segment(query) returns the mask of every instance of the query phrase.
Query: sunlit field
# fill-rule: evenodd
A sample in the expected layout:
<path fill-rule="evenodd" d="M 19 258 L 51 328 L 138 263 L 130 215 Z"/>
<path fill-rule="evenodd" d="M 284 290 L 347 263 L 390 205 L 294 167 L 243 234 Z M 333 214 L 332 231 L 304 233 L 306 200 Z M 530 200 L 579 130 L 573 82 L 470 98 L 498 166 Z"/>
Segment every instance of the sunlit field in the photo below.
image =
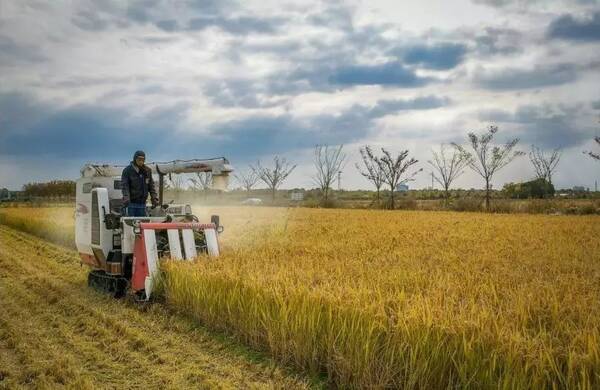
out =
<path fill-rule="evenodd" d="M 229 332 L 254 348 L 269 351 L 276 359 L 318 375 L 325 375 L 331 384 L 343 387 L 445 388 L 456 387 L 546 388 L 550 387 L 597 388 L 600 382 L 600 216 L 493 215 L 473 213 L 222 207 L 196 209 L 202 220 L 218 213 L 226 230 L 221 237 L 222 256 L 217 259 L 200 258 L 195 262 L 169 262 L 165 265 L 165 300 L 170 306 L 212 328 Z M 73 209 L 0 209 L 0 222 L 19 227 L 46 238 L 66 240 L 73 236 Z"/>
<path fill-rule="evenodd" d="M 0 223 L 37 236 L 68 247 L 75 248 L 75 235 L 74 218 L 75 212 L 74 207 L 32 207 L 0 208 Z"/>

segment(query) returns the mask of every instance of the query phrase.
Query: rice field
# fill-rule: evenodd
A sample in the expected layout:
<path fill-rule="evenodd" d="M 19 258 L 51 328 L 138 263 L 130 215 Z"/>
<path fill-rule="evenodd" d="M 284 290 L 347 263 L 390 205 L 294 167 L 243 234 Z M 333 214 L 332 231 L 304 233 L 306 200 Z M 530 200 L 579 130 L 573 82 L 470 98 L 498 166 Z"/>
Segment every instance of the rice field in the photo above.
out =
<path fill-rule="evenodd" d="M 600 216 L 493 215 L 473 213 L 221 207 L 200 209 L 200 217 L 218 213 L 226 230 L 221 237 L 223 255 L 217 259 L 200 258 L 195 262 L 165 262 L 165 297 L 167 304 L 211 328 L 226 331 L 253 348 L 266 351 L 280 361 L 315 375 L 324 375 L 331 386 L 355 388 L 600 388 Z M 64 228 L 59 238 L 72 234 L 72 209 L 4 210 L 0 210 L 0 223 L 29 225 L 48 214 Z M 48 238 L 48 232 L 42 229 L 40 234 Z"/>
<path fill-rule="evenodd" d="M 208 331 L 191 319 L 176 314 L 163 305 L 140 306 L 128 300 L 116 300 L 86 287 L 87 270 L 79 266 L 78 255 L 73 251 L 7 227 L 0 224 L 0 389 L 242 389 L 307 389 L 319 386 L 297 374 L 284 370 L 272 360 L 243 348 L 236 342 Z"/>

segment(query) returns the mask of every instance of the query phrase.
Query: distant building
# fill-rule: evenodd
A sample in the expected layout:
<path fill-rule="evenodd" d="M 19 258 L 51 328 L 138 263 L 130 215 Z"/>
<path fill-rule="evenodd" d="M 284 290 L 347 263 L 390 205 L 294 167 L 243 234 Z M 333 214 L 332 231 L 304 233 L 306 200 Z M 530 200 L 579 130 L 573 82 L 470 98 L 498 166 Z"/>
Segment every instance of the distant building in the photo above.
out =
<path fill-rule="evenodd" d="M 290 198 L 293 201 L 302 201 L 304 198 L 304 193 L 302 192 L 296 191 L 291 193 Z"/>
<path fill-rule="evenodd" d="M 575 186 L 571 189 L 575 192 L 585 192 L 586 190 L 586 188 L 582 186 Z"/>
<path fill-rule="evenodd" d="M 0 189 L 0 201 L 5 201 L 26 200 L 26 198 L 23 192 L 24 191 L 12 191 L 5 188 L 1 188 L 3 189 Z"/>
<path fill-rule="evenodd" d="M 409 190 L 409 186 L 406 184 L 398 184 L 396 187 L 396 191 L 399 192 L 407 192 Z"/>

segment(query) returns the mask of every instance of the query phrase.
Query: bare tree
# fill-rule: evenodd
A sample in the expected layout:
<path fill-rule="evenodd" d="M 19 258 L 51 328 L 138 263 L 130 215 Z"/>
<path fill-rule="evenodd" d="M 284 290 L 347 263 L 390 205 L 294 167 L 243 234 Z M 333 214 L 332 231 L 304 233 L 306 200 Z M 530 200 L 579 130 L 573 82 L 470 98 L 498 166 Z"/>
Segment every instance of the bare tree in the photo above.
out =
<path fill-rule="evenodd" d="M 362 159 L 364 167 L 364 171 L 361 167 L 357 162 L 356 167 L 360 174 L 373 183 L 376 188 L 376 200 L 379 201 L 380 199 L 380 190 L 384 182 L 384 176 L 383 172 L 380 168 L 376 161 L 376 158 L 371 148 L 368 145 L 360 148 L 360 152 Z"/>
<path fill-rule="evenodd" d="M 274 164 L 273 168 L 263 167 L 259 160 L 255 166 L 251 166 L 251 169 L 255 172 L 259 179 L 265 183 L 272 192 L 272 199 L 275 200 L 276 190 L 296 167 L 296 165 L 292 165 L 284 158 L 280 158 L 279 156 L 275 156 L 273 160 Z"/>
<path fill-rule="evenodd" d="M 548 157 L 543 150 L 536 146 L 532 145 L 529 153 L 529 157 L 531 162 L 534 167 L 535 173 L 537 178 L 546 180 L 548 183 L 552 184 L 552 176 L 560 160 L 561 152 L 558 148 L 553 150 L 551 154 Z"/>
<path fill-rule="evenodd" d="M 594 159 L 600 161 L 600 153 L 590 152 L 592 151 L 590 151 L 583 152 L 588 155 Z M 594 139 L 596 143 L 600 146 L 600 137 L 595 137 Z"/>
<path fill-rule="evenodd" d="M 491 180 L 496 173 L 511 162 L 517 157 L 524 155 L 526 153 L 519 151 L 512 151 L 520 140 L 517 138 L 513 139 L 501 146 L 493 146 L 491 143 L 498 130 L 497 126 L 491 125 L 486 132 L 478 135 L 472 132 L 468 133 L 470 144 L 475 154 L 475 158 L 460 145 L 453 143 L 453 146 L 457 148 L 461 153 L 465 153 L 469 155 L 469 161 L 468 166 L 477 173 L 484 179 L 486 192 L 485 199 L 486 210 L 489 211 L 490 205 Z"/>
<path fill-rule="evenodd" d="M 233 175 L 236 179 L 248 193 L 249 193 L 256 184 L 258 182 L 259 178 L 258 174 L 252 169 L 244 172 L 239 172 Z"/>
<path fill-rule="evenodd" d="M 187 179 L 191 183 L 193 189 L 201 191 L 205 200 L 208 194 L 208 190 L 210 190 L 212 183 L 212 172 L 196 172 L 194 177 Z"/>
<path fill-rule="evenodd" d="M 335 146 L 331 147 L 327 145 L 316 145 L 314 151 L 314 163 L 316 170 L 313 180 L 319 187 L 324 196 L 324 201 L 327 202 L 329 198 L 329 193 L 332 185 L 338 173 L 343 167 L 346 156 L 342 151 L 344 145 Z"/>
<path fill-rule="evenodd" d="M 175 191 L 175 192 L 179 192 L 183 190 L 184 188 L 184 181 L 182 177 L 181 176 L 176 174 L 174 175 L 169 174 L 168 180 L 166 182 L 166 187 Z"/>
<path fill-rule="evenodd" d="M 196 190 L 206 191 L 210 189 L 212 185 L 212 172 L 196 172 L 195 177 L 188 179 L 188 180 Z"/>
<path fill-rule="evenodd" d="M 447 157 L 446 153 L 448 149 L 446 144 L 440 144 L 440 151 L 438 152 L 432 150 L 433 160 L 429 160 L 428 163 L 434 168 L 436 172 L 433 172 L 433 177 L 443 188 L 445 192 L 446 203 L 449 198 L 449 189 L 453 181 L 464 173 L 464 168 L 468 166 L 470 158 L 468 154 L 454 148 L 451 155 Z"/>
<path fill-rule="evenodd" d="M 374 160 L 378 167 L 383 172 L 383 182 L 389 185 L 391 193 L 390 200 L 390 208 L 394 210 L 395 204 L 394 196 L 397 186 L 412 180 L 415 175 L 423 170 L 422 168 L 405 177 L 403 177 L 410 167 L 419 161 L 414 158 L 408 158 L 409 151 L 407 150 L 402 151 L 394 158 L 389 151 L 382 147 L 382 156 L 379 157 L 375 156 Z"/>

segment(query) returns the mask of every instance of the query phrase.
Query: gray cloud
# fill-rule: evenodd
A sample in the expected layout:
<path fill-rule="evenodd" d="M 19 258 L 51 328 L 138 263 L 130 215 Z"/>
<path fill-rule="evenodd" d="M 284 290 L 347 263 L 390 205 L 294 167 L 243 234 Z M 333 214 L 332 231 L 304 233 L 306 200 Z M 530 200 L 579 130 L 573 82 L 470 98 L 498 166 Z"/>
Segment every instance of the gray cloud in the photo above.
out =
<path fill-rule="evenodd" d="M 189 10 L 199 12 L 203 14 L 213 14 L 220 13 L 228 11 L 239 2 L 236 0 L 182 0 L 181 3 Z"/>
<path fill-rule="evenodd" d="M 94 32 L 101 32 L 115 27 L 120 28 L 128 27 L 131 23 L 136 21 L 128 18 L 127 14 L 128 8 L 124 8 L 115 2 L 109 1 L 86 1 L 82 1 L 73 3 L 74 8 L 73 13 L 70 19 L 71 23 L 82 30 Z M 129 7 L 135 7 L 138 3 L 132 2 Z"/>
<path fill-rule="evenodd" d="M 177 21 L 173 19 L 168 19 L 170 20 L 160 20 L 155 23 L 157 27 L 164 31 L 171 32 L 178 30 L 179 28 Z"/>
<path fill-rule="evenodd" d="M 550 38 L 557 38 L 575 41 L 600 41 L 600 10 L 591 15 L 591 17 L 587 16 L 583 18 L 576 18 L 569 14 L 563 15 L 552 21 L 548 27 L 547 34 Z"/>
<path fill-rule="evenodd" d="M 420 97 L 412 99 L 382 100 L 378 101 L 376 105 L 369 111 L 369 116 L 372 118 L 378 118 L 390 114 L 405 110 L 425 110 L 438 108 L 450 105 L 451 101 L 448 97 L 440 97 L 431 95 L 431 96 Z"/>
<path fill-rule="evenodd" d="M 280 72 L 265 79 L 263 83 L 247 83 L 255 88 L 255 93 L 261 92 L 271 95 L 278 95 L 297 94 L 309 91 L 317 91 L 326 92 L 363 85 L 378 85 L 390 88 L 419 88 L 439 80 L 432 77 L 418 76 L 414 70 L 394 61 L 376 65 L 346 65 L 342 62 L 354 62 L 353 56 L 341 51 L 339 57 L 310 60 L 302 66 L 298 65 L 295 69 Z"/>
<path fill-rule="evenodd" d="M 210 99 L 213 104 L 223 107 L 265 108 L 277 106 L 281 103 L 281 99 L 271 99 L 269 102 L 260 96 L 266 96 L 266 90 L 260 82 L 244 79 L 224 79 L 222 80 L 214 80 L 206 83 L 203 88 L 204 94 Z M 270 93 L 268 96 L 272 97 Z"/>
<path fill-rule="evenodd" d="M 68 89 L 75 88 L 82 88 L 103 85 L 117 85 L 121 86 L 136 81 L 144 81 L 143 76 L 142 78 L 123 76 L 79 76 L 77 77 L 71 77 L 59 80 L 48 80 L 46 84 L 56 88 Z"/>
<path fill-rule="evenodd" d="M 170 32 L 183 29 L 184 23 L 174 18 L 165 18 L 165 15 L 175 14 L 183 21 L 196 18 L 206 18 L 212 21 L 212 25 L 220 25 L 224 28 L 238 28 L 246 22 L 243 17 L 233 20 L 227 17 L 228 12 L 233 4 L 231 1 L 195 0 L 183 0 L 175 2 L 168 0 L 134 0 L 127 3 L 124 8 L 119 2 L 104 1 L 84 2 L 75 3 L 77 7 L 71 20 L 74 25 L 84 30 L 97 32 L 116 27 L 126 27 L 133 25 L 153 24 L 162 30 Z"/>
<path fill-rule="evenodd" d="M 500 54 L 501 55 L 506 55 L 518 53 L 522 51 L 522 33 L 517 30 L 509 28 L 490 27 L 486 27 L 483 31 L 469 34 L 471 39 L 475 42 L 475 50 L 478 54 L 483 56 Z"/>
<path fill-rule="evenodd" d="M 577 77 L 578 66 L 573 64 L 565 63 L 560 64 L 542 65 L 537 65 L 531 69 L 511 68 L 505 68 L 498 70 L 491 71 L 483 69 L 477 70 L 474 75 L 474 79 L 475 83 L 484 88 L 494 90 L 513 90 L 539 88 L 560 85 L 575 81 Z"/>
<path fill-rule="evenodd" d="M 378 65 L 361 65 L 345 66 L 335 69 L 330 75 L 328 79 L 330 83 L 343 86 L 364 85 L 379 85 L 392 86 L 406 88 L 421 87 L 435 80 L 431 78 L 419 76 L 412 70 L 397 62 L 390 62 Z"/>
<path fill-rule="evenodd" d="M 196 156 L 203 153 L 212 153 L 216 150 L 241 159 L 250 160 L 265 154 L 284 153 L 288 151 L 311 147 L 317 143 L 339 144 L 353 142 L 366 137 L 376 129 L 376 119 L 403 111 L 435 109 L 449 104 L 449 99 L 444 97 L 426 96 L 410 99 L 380 100 L 373 106 L 354 105 L 338 113 L 299 117 L 286 114 L 274 116 L 266 115 L 256 115 L 242 119 L 220 122 L 205 128 L 189 129 L 175 137 L 167 137 L 182 127 L 191 105 L 185 101 L 151 111 L 142 116 L 134 116 L 125 110 L 88 105 L 77 105 L 64 108 L 54 107 L 29 96 L 18 94 L 0 94 L 0 113 L 10 113 L 0 118 L 0 152 L 7 156 L 59 156 L 68 155 L 78 158 L 87 157 L 92 160 L 101 159 L 114 159 L 142 147 L 154 155 L 165 155 L 171 159 L 183 155 Z M 178 156 L 172 155 L 167 151 L 177 151 Z M 203 130 L 201 137 L 196 135 L 198 130 Z"/>
<path fill-rule="evenodd" d="M 263 155 L 281 154 L 294 150 L 302 149 L 311 147 L 318 143 L 338 144 L 351 142 L 366 136 L 371 128 L 370 122 L 362 116 L 349 112 L 345 112 L 339 116 L 325 115 L 314 118 L 308 121 L 301 121 L 288 115 L 284 115 L 272 117 L 266 116 L 257 116 L 215 125 L 211 129 L 213 133 L 221 135 L 218 145 L 220 150 L 241 160 L 248 161 L 255 159 Z"/>
<path fill-rule="evenodd" d="M 545 3 L 557 3 L 564 6 L 564 2 L 560 0 L 472 0 L 473 3 L 476 4 L 484 5 L 496 8 L 504 8 L 514 6 L 521 8 L 531 7 L 535 7 Z M 567 3 L 570 2 L 574 4 L 595 4 L 598 0 L 567 0 Z"/>
<path fill-rule="evenodd" d="M 418 44 L 405 47 L 396 48 L 392 52 L 400 57 L 402 61 L 408 64 L 421 66 L 427 68 L 438 70 L 445 70 L 454 68 L 462 62 L 467 51 L 467 47 L 463 44 L 459 43 L 444 42 L 435 44 Z"/>
<path fill-rule="evenodd" d="M 560 0 L 543 9 L 535 9 L 523 0 L 479 0 L 491 6 L 500 7 L 497 22 L 489 23 L 490 10 L 473 7 L 466 26 L 442 21 L 438 28 L 396 20 L 390 24 L 376 7 L 356 26 L 353 6 L 343 2 L 295 5 L 269 9 L 268 15 L 260 13 L 251 4 L 208 0 L 157 0 L 122 3 L 109 0 L 84 0 L 66 4 L 45 3 L 43 10 L 25 5 L 15 6 L 17 10 L 26 10 L 10 21 L 0 20 L 0 69 L 7 73 L 6 89 L 9 85 L 22 93 L 3 94 L 0 86 L 0 153 L 33 156 L 52 153 L 58 157 L 72 153 L 91 159 L 118 159 L 139 146 L 165 159 L 220 154 L 247 160 L 324 143 L 370 142 L 382 129 L 427 143 L 447 139 L 451 129 L 470 125 L 472 117 L 461 116 L 461 109 L 493 99 L 498 91 L 520 91 L 512 95 L 517 102 L 537 102 L 543 95 L 535 90 L 556 85 L 554 100 L 568 95 L 573 82 L 600 69 L 600 61 L 594 61 L 595 46 L 566 45 L 540 38 L 538 27 L 548 25 L 555 39 L 579 40 L 572 31 L 586 32 L 596 16 L 579 17 L 586 8 Z M 524 140 L 550 146 L 575 144 L 589 136 L 589 129 L 576 126 L 594 109 L 600 110 L 600 101 L 581 103 L 587 111 L 580 115 L 563 107 L 523 106 L 517 110 L 479 113 L 480 120 L 495 120 Z M 337 112 L 323 110 L 319 116 L 296 116 L 290 108 L 293 97 L 304 93 L 314 106 L 328 99 L 343 99 L 349 107 Z M 207 125 L 202 121 L 191 123 L 189 113 L 202 105 L 202 109 L 242 108 L 247 110 L 229 110 L 232 120 Z M 453 100 L 440 96 L 423 96 L 412 99 L 381 99 L 381 89 L 386 96 L 403 96 L 408 89 L 432 91 L 447 69 L 451 75 L 443 90 Z M 413 115 L 415 110 L 434 110 L 442 107 L 446 123 L 433 126 L 426 115 Z M 467 73 L 459 68 L 465 63 L 481 67 L 470 75 L 474 86 L 485 90 L 471 91 L 461 80 Z M 66 103 L 75 101 L 84 103 L 69 107 L 60 107 L 24 94 L 24 90 Z M 52 20 L 44 34 L 18 26 L 34 25 L 40 20 Z M 162 108 L 154 111 L 140 110 L 139 104 Z M 559 9 L 566 14 L 558 18 L 547 10 Z M 584 90 L 580 99 L 599 98 Z M 125 49 L 136 49 L 121 57 L 116 57 Z M 523 65 L 497 66 L 510 62 Z M 411 9 L 402 14 L 411 17 Z M 164 136 L 177 132 L 177 137 Z M 288 113 L 273 116 L 272 112 Z"/>
<path fill-rule="evenodd" d="M 366 138 L 376 130 L 375 120 L 401 111 L 433 109 L 447 105 L 450 101 L 446 98 L 433 96 L 427 96 L 413 99 L 383 100 L 378 102 L 372 107 L 360 105 L 354 105 L 338 114 L 325 114 L 304 118 L 296 118 L 289 115 L 271 116 L 257 116 L 213 125 L 210 130 L 215 134 L 220 134 L 222 138 L 219 148 L 246 161 L 264 155 L 287 152 L 293 150 L 309 148 L 317 144 L 347 144 Z M 407 137 L 423 137 L 424 133 L 416 131 L 404 131 Z"/>
<path fill-rule="evenodd" d="M 0 93 L 0 135 L 17 132 L 21 132 L 34 125 L 42 121 L 43 118 L 47 116 L 49 112 L 49 108 L 24 94 L 17 92 L 7 92 L 5 93 Z"/>
<path fill-rule="evenodd" d="M 546 148 L 567 148 L 581 144 L 592 137 L 593 133 L 586 127 L 582 128 L 577 126 L 577 119 L 581 114 L 580 107 L 558 107 L 547 105 L 525 105 L 519 107 L 516 111 L 512 112 L 504 110 L 494 110 L 480 111 L 478 115 L 479 120 L 494 123 L 516 126 L 516 133 L 524 144 L 534 144 Z"/>
<path fill-rule="evenodd" d="M 151 11 L 157 7 L 159 3 L 159 0 L 134 0 L 129 3 L 126 10 L 126 15 L 129 19 L 139 23 L 145 23 L 149 22 L 152 18 Z"/>
<path fill-rule="evenodd" d="M 281 18 L 260 18 L 249 16 L 232 17 L 214 16 L 203 16 L 190 19 L 187 28 L 190 30 L 200 30 L 211 27 L 216 27 L 233 34 L 246 34 L 251 32 L 256 33 L 273 33 L 278 29 L 285 24 L 285 19 Z"/>
<path fill-rule="evenodd" d="M 0 65 L 16 66 L 16 65 L 28 63 L 36 63 L 46 61 L 47 57 L 42 52 L 40 48 L 32 45 L 18 43 L 13 39 L 9 37 L 0 35 Z"/>
<path fill-rule="evenodd" d="M 102 18 L 98 13 L 88 10 L 82 10 L 75 13 L 75 14 L 71 19 L 72 23 L 78 27 L 83 30 L 92 31 L 100 31 L 104 30 L 109 27 L 110 21 L 105 18 Z"/>
<path fill-rule="evenodd" d="M 354 31 L 352 11 L 346 6 L 339 4 L 329 4 L 324 10 L 310 15 L 307 19 L 309 23 L 319 26 L 323 26 L 329 28 L 335 28 L 349 32 Z"/>
<path fill-rule="evenodd" d="M 516 0 L 472 0 L 474 4 L 479 4 L 486 5 L 494 7 L 503 7 L 516 2 L 514 1 Z"/>

